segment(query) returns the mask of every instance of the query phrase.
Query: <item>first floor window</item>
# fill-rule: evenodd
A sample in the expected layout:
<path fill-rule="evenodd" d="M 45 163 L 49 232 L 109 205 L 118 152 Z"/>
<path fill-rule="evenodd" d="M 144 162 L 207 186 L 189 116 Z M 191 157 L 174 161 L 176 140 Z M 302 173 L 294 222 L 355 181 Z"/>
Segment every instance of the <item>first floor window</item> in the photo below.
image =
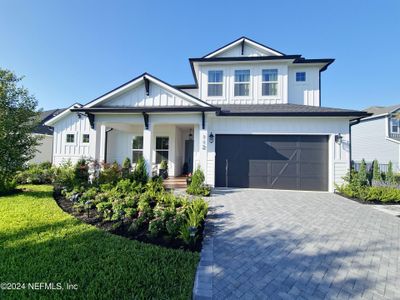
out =
<path fill-rule="evenodd" d="M 67 134 L 66 137 L 66 142 L 69 143 L 74 143 L 75 141 L 75 134 Z"/>
<path fill-rule="evenodd" d="M 212 71 L 208 71 L 208 96 L 211 97 L 219 97 L 223 95 L 223 71 L 211 70 Z"/>
<path fill-rule="evenodd" d="M 143 156 L 143 136 L 134 136 L 132 140 L 132 161 L 133 163 L 137 163 L 139 159 L 139 158 Z"/>
<path fill-rule="evenodd" d="M 276 69 L 264 69 L 266 70 L 262 70 L 262 96 L 276 96 L 278 88 L 277 89 L 278 83 L 278 70 Z"/>
<path fill-rule="evenodd" d="M 169 143 L 169 137 L 156 137 L 156 164 L 159 164 L 164 160 L 168 161 Z"/>
<path fill-rule="evenodd" d="M 391 132 L 394 133 L 399 133 L 399 120 L 397 119 L 391 119 Z"/>
<path fill-rule="evenodd" d="M 237 70 L 235 71 L 234 84 L 234 96 L 249 96 L 250 88 L 250 70 Z"/>
<path fill-rule="evenodd" d="M 89 143 L 90 139 L 90 135 L 88 134 L 83 134 L 82 137 L 82 142 L 85 143 Z"/>
<path fill-rule="evenodd" d="M 304 72 L 296 72 L 296 82 L 305 82 L 306 80 L 306 73 Z"/>

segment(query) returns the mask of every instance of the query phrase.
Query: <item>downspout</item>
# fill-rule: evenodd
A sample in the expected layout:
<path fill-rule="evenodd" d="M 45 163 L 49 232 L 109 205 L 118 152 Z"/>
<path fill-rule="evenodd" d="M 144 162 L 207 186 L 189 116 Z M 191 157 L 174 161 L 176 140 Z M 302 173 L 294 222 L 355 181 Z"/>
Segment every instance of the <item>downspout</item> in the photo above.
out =
<path fill-rule="evenodd" d="M 349 125 L 349 153 L 350 167 L 350 172 L 351 170 L 352 168 L 352 139 L 351 128 L 352 126 L 360 123 L 360 119 L 362 118 L 358 118 L 356 119 L 350 120 Z M 350 173 L 350 177 L 351 176 L 351 172 Z"/>
<path fill-rule="evenodd" d="M 109 128 L 111 129 L 106 130 L 105 135 L 105 145 L 104 158 L 104 162 L 107 163 L 107 151 L 108 137 L 108 133 L 112 131 L 113 129 L 114 128 Z"/>

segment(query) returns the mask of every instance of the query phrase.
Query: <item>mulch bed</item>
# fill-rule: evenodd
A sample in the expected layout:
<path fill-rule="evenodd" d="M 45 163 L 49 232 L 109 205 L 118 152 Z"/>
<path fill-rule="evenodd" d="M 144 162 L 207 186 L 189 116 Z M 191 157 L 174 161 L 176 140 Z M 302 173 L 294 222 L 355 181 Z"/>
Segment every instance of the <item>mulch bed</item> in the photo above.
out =
<path fill-rule="evenodd" d="M 147 235 L 147 230 L 145 229 L 135 234 L 133 234 L 127 230 L 132 222 L 133 221 L 128 219 L 124 220 L 121 225 L 116 228 L 113 225 L 119 222 L 115 221 L 105 221 L 98 215 L 97 210 L 93 208 L 89 210 L 89 212 L 80 213 L 73 208 L 73 202 L 68 200 L 61 196 L 54 194 L 54 198 L 59 207 L 64 211 L 78 219 L 88 224 L 117 235 L 133 240 L 137 240 L 146 243 L 154 244 L 159 246 L 176 249 L 188 250 L 194 252 L 200 252 L 202 247 L 203 233 L 199 236 L 195 244 L 192 248 L 179 240 L 169 240 L 162 237 L 158 237 L 154 238 Z M 204 222 L 202 222 L 199 232 L 204 233 Z"/>

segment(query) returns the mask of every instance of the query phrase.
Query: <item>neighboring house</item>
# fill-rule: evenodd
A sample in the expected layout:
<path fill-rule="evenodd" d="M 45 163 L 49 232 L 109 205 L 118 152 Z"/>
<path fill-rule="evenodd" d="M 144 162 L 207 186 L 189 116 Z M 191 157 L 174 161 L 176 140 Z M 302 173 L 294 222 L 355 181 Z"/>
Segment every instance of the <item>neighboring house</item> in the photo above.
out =
<path fill-rule="evenodd" d="M 41 112 L 40 118 L 41 120 L 40 124 L 37 126 L 33 132 L 34 135 L 38 135 L 42 137 L 40 141 L 40 145 L 36 147 L 37 151 L 35 157 L 30 160 L 31 163 L 52 162 L 53 155 L 52 151 L 53 145 L 53 128 L 48 126 L 44 125 L 44 123 L 52 118 L 64 110 L 65 109 L 52 109 L 54 110 L 49 110 Z"/>
<path fill-rule="evenodd" d="M 54 127 L 53 163 L 58 164 L 68 159 L 75 161 L 82 157 L 89 157 L 101 161 L 121 163 L 126 156 L 136 161 L 141 155 L 145 159 L 149 173 L 153 173 L 162 160 L 168 160 L 169 176 L 182 175 L 185 162 L 191 171 L 199 167 L 204 171 L 207 185 L 219 186 L 334 191 L 334 182 L 339 182 L 349 168 L 349 121 L 367 115 L 359 111 L 321 107 L 320 90 L 320 74 L 335 60 L 331 59 L 307 59 L 299 55 L 288 55 L 244 37 L 243 37 L 200 58 L 189 58 L 195 83 L 187 85 L 171 85 L 147 73 L 141 75 L 84 105 L 77 103 L 45 124 Z"/>
<path fill-rule="evenodd" d="M 371 116 L 365 117 L 358 121 L 353 123 L 351 128 L 352 138 L 352 159 L 355 163 L 359 163 L 363 158 L 368 163 L 372 163 L 373 159 L 377 159 L 381 165 L 381 170 L 392 160 L 394 171 L 399 172 L 400 168 L 399 164 L 400 160 L 400 104 L 396 105 L 383 107 L 384 106 L 375 106 L 364 109 L 371 114 Z"/>

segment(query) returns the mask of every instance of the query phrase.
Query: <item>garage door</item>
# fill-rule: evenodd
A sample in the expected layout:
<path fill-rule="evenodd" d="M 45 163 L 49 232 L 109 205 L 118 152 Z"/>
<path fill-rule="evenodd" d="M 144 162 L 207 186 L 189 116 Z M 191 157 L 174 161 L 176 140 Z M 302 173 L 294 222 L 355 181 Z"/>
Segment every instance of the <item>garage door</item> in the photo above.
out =
<path fill-rule="evenodd" d="M 301 190 L 319 190 L 324 191 L 328 190 L 328 136 L 282 135 L 216 135 L 216 186 L 263 188 Z"/>

